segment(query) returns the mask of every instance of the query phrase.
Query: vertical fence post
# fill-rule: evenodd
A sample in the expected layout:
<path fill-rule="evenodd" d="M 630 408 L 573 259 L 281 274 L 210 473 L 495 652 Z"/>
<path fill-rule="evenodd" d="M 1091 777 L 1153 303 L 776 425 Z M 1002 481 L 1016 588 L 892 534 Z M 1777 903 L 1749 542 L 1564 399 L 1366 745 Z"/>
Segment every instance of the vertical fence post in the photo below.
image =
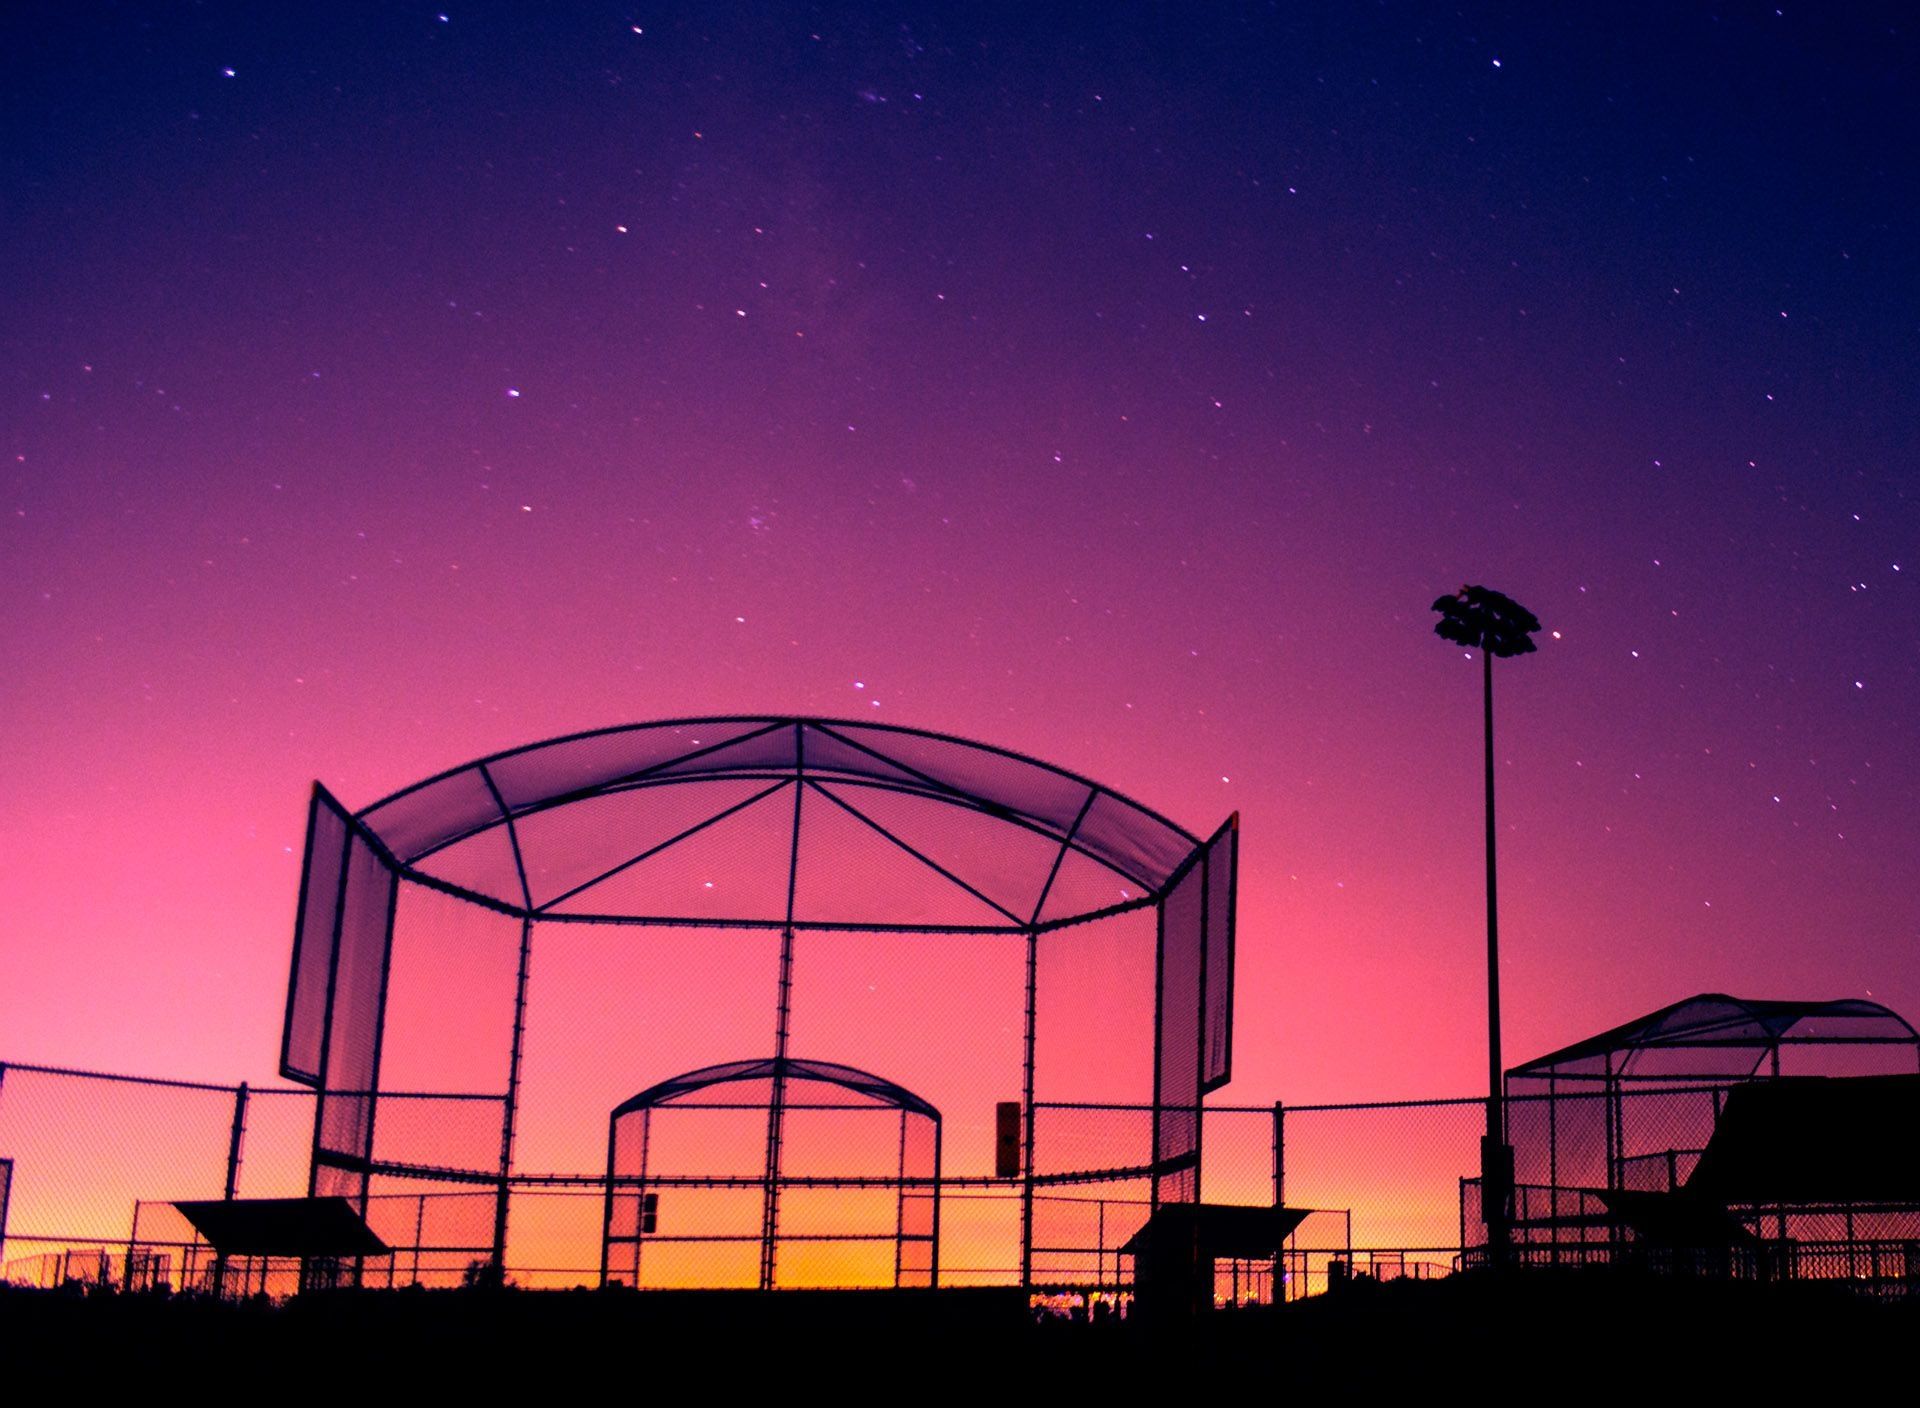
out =
<path fill-rule="evenodd" d="M 791 1007 L 792 979 L 795 939 L 791 921 L 783 928 L 780 958 L 775 1056 L 770 1087 L 762 1198 L 762 1221 L 759 1253 L 758 1288 L 765 1292 L 776 1288 L 778 1270 L 779 1208 L 781 1192 Z M 796 788 L 795 854 L 798 846 L 798 805 L 800 794 Z M 790 907 L 793 887 L 789 884 Z"/>
<path fill-rule="evenodd" d="M 774 1290 L 778 1276 L 779 1206 L 782 1184 L 782 1168 L 795 939 L 794 927 L 804 799 L 807 783 L 805 768 L 805 729 L 794 724 L 794 801 L 785 912 L 779 963 L 774 1060 L 769 1101 L 758 1282 L 761 1291 Z"/>
<path fill-rule="evenodd" d="M 897 1168 L 896 1211 L 894 1246 L 893 1287 L 897 1290 L 901 1287 L 907 1222 L 907 1187 L 906 1174 L 907 1152 L 907 1110 L 903 1107 L 900 1112 Z"/>
<path fill-rule="evenodd" d="M 1034 1108 L 1037 999 L 1037 929 L 1029 928 L 1026 935 L 1027 945 L 1025 979 L 1025 1016 L 1023 1074 L 1023 1102 L 1025 1113 L 1024 1146 L 1022 1164 L 1022 1204 L 1021 1283 L 1024 1288 L 1031 1289 L 1033 1278 L 1033 1232 L 1036 1112 Z"/>
<path fill-rule="evenodd" d="M 1560 1224 L 1561 1196 L 1558 1165 L 1557 1128 L 1557 1115 L 1559 1100 L 1556 1074 L 1549 1074 L 1547 1102 L 1548 1132 L 1548 1216 L 1551 1224 L 1550 1237 L 1552 1248 L 1549 1261 L 1556 1267 L 1560 1264 L 1560 1245 L 1562 1232 Z M 1529 1239 L 1536 1235 L 1530 1231 Z M 1580 1239 L 1585 1240 L 1584 1231 Z"/>
<path fill-rule="evenodd" d="M 249 1096 L 249 1085 L 243 1081 L 236 1088 L 233 1114 L 231 1123 L 223 1193 L 223 1200 L 232 1201 L 237 1196 Z M 224 1295 L 228 1263 L 226 1254 L 216 1249 L 212 1270 L 213 1294 L 217 1300 Z"/>
<path fill-rule="evenodd" d="M 413 1284 L 419 1284 L 421 1247 L 424 1234 L 424 1215 L 426 1195 L 422 1194 L 417 1197 L 411 1280 Z"/>
<path fill-rule="evenodd" d="M 6 1235 L 6 1224 L 11 1192 L 12 1170 L 11 1160 L 6 1160 L 4 1169 L 0 1171 L 0 1272 L 4 1267 L 4 1251 Z M 5 1061 L 0 1061 L 0 1101 L 3 1101 L 7 1067 Z"/>
<path fill-rule="evenodd" d="M 1277 1208 L 1285 1205 L 1285 1113 L 1283 1101 L 1275 1101 L 1272 1108 L 1272 1188 L 1273 1206 Z"/>
<path fill-rule="evenodd" d="M 930 1248 L 929 1288 L 937 1289 L 939 1284 L 943 1158 L 943 1121 L 936 1115 L 934 1122 L 934 1148 Z"/>
<path fill-rule="evenodd" d="M 607 1286 L 611 1267 L 611 1238 L 613 1233 L 617 1166 L 619 1114 L 609 1116 L 606 1166 L 607 1176 L 604 1192 L 599 1277 L 599 1285 L 603 1290 Z"/>
<path fill-rule="evenodd" d="M 136 1200 L 133 1211 L 122 1271 L 122 1284 L 125 1289 L 131 1289 L 134 1277 L 135 1252 L 138 1241 L 138 1227 L 143 1204 L 141 1200 Z M 107 1278 L 106 1254 L 103 1249 L 100 1255 L 102 1281 Z"/>
<path fill-rule="evenodd" d="M 1464 1270 L 1466 1265 L 1467 1235 L 1466 1203 L 1467 1189 L 1471 1180 L 1465 1176 L 1459 1178 L 1459 1244 L 1460 1256 L 1457 1265 Z"/>
<path fill-rule="evenodd" d="M 1164 895 L 1156 901 L 1155 978 L 1153 1065 L 1149 1161 L 1150 1174 L 1149 1193 L 1149 1214 L 1157 1212 L 1161 1201 L 1161 1131 L 1164 1093 L 1162 1085 L 1163 1051 L 1163 1032 L 1166 920 Z"/>
<path fill-rule="evenodd" d="M 223 1198 L 230 1201 L 237 1197 L 240 1170 L 250 1091 L 247 1082 L 241 1082 L 236 1089 L 234 1109 L 231 1126 Z"/>
<path fill-rule="evenodd" d="M 509 1216 L 510 1182 L 516 1130 L 516 1120 L 524 1041 L 526 1000 L 528 988 L 533 920 L 529 917 L 523 919 L 517 969 L 515 1002 L 510 1052 L 509 1081 L 502 1121 L 502 1135 L 489 1278 L 497 1284 L 504 1284 L 506 1272 L 506 1248 Z"/>

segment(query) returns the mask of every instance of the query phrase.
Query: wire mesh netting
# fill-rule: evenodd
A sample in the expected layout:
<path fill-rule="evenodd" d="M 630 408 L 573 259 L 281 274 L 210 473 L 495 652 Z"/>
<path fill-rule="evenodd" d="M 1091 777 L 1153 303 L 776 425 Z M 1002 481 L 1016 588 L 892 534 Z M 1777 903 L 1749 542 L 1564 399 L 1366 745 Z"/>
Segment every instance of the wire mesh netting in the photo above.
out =
<path fill-rule="evenodd" d="M 1898 1015 L 1871 1001 L 1780 1003 L 1707 994 L 1680 1002 L 1519 1067 L 1508 1075 L 1506 1120 L 1516 1160 L 1511 1235 L 1520 1259 L 1560 1264 L 1627 1260 L 1673 1268 L 1762 1277 L 1857 1275 L 1860 1267 L 1902 1266 L 1920 1233 L 1920 1190 L 1890 1151 L 1920 1112 L 1920 1036 Z M 1486 1241 L 1478 1180 L 1463 1185 L 1463 1238 L 1475 1249 Z"/>
<path fill-rule="evenodd" d="M 1202 1200 L 1313 1209 L 1280 1258 L 1221 1269 L 1223 1298 L 1301 1295 L 1355 1275 L 1431 1275 L 1479 1246 L 1478 1101 L 1306 1107 L 1207 1105 L 1231 1074 L 1237 821 L 1204 841 L 1108 789 L 1029 758 L 941 736 L 852 722 L 760 718 L 678 722 L 580 735 L 466 764 L 354 814 L 315 788 L 281 1056 L 292 1091 L 127 1080 L 13 1067 L 0 1084 L 0 1157 L 15 1160 L 5 1255 L 54 1258 L 20 1275 L 200 1283 L 206 1251 L 160 1208 L 172 1199 L 312 1193 L 348 1198 L 392 1250 L 348 1268 L 364 1284 L 436 1284 L 504 1274 L 525 1285 L 943 1285 L 1118 1286 L 1132 1273 L 1122 1248 L 1160 1205 Z M 1723 1093 L 1755 1072 L 1863 1074 L 1869 1048 L 1913 1061 L 1912 1029 L 1873 1004 L 1750 1004 L 1722 998 L 1678 1006 L 1515 1073 L 1548 1084 L 1544 1104 L 1515 1091 L 1522 1242 L 1620 1244 L 1589 1235 L 1609 1195 L 1672 1194 L 1700 1180 L 1718 1129 L 1762 1119 Z M 1831 1265 L 1834 1235 L 1877 1266 L 1907 1225 L 1890 1200 L 1798 1199 L 1809 1264 Z M 287 1266 L 219 1268 L 263 1289 L 286 1284 Z"/>
<path fill-rule="evenodd" d="M 938 1188 L 916 1181 L 934 1155 L 910 1130 L 903 1172 L 899 1108 L 821 1109 L 796 1096 L 779 1210 L 778 1285 L 895 1285 L 984 1285 L 1028 1284 L 1038 1291 L 1118 1293 L 1128 1289 L 1134 1268 L 1121 1250 L 1150 1214 L 1152 1105 L 1036 1105 L 1031 1268 L 1022 1268 L 1023 1180 L 943 1168 Z M 213 1291 L 217 1259 L 171 1204 L 172 1199 L 301 1195 L 307 1188 L 316 1097 L 306 1089 L 246 1089 L 10 1065 L 0 1077 L 0 1165 L 14 1170 L 1 1260 L 7 1280 L 49 1286 L 75 1281 Z M 1275 1260 L 1218 1264 L 1215 1295 L 1223 1302 L 1315 1295 L 1348 1279 L 1440 1276 L 1477 1257 L 1484 1243 L 1476 1178 L 1483 1100 L 1206 1109 L 1199 1193 L 1209 1202 L 1313 1209 Z M 516 1285 L 559 1288 L 598 1283 L 611 1203 L 626 1278 L 647 1286 L 757 1285 L 762 1244 L 767 1093 L 670 1107 L 679 1130 L 653 1125 L 650 1157 L 705 1173 L 632 1183 L 618 1143 L 612 1185 L 601 1172 L 557 1186 L 532 1173 L 513 1176 L 507 1274 Z M 1735 1207 L 1752 1240 L 1731 1250 L 1649 1244 L 1608 1209 L 1604 1166 L 1592 1183 L 1534 1184 L 1523 1159 L 1515 1212 L 1522 1259 L 1547 1264 L 1624 1261 L 1694 1274 L 1841 1279 L 1898 1294 L 1920 1274 L 1920 1215 L 1910 1203 L 1846 1203 Z M 501 1203 L 497 1166 L 480 1177 L 368 1174 L 366 1220 L 391 1251 L 343 1269 L 363 1285 L 454 1287 L 486 1272 Z M 1617 1093 L 1620 1189 L 1656 1193 L 1685 1188 L 1722 1089 Z M 499 1101 L 382 1096 L 375 1142 L 445 1118 L 473 1120 L 475 1149 L 498 1136 Z M 1510 1126 L 1524 1151 L 1528 1121 L 1607 1129 L 1603 1091 L 1559 1100 L 1513 1100 Z M 302 1282 L 295 1260 L 234 1257 L 219 1273 L 221 1294 L 291 1294 Z"/>
<path fill-rule="evenodd" d="M 8 1214 L 0 1229 L 6 1279 L 53 1285 L 67 1280 L 120 1282 L 141 1272 L 127 1260 L 136 1247 L 136 1206 L 144 1199 L 213 1199 L 240 1192 L 261 1196 L 305 1194 L 314 1123 L 315 1098 L 310 1091 L 265 1092 L 201 1083 L 139 1079 L 24 1065 L 0 1066 L 0 1155 L 13 1165 Z"/>
<path fill-rule="evenodd" d="M 728 1274 L 728 1284 L 817 1287 L 938 1285 L 941 1138 L 939 1112 L 901 1087 L 850 1067 L 774 1058 L 731 1063 L 677 1076 L 625 1101 L 610 1117 L 602 1275 L 635 1287 L 702 1286 Z"/>
<path fill-rule="evenodd" d="M 645 725 L 556 740 L 466 764 L 354 814 L 315 788 L 287 1017 L 283 1075 L 318 1089 L 314 1190 L 364 1202 L 375 1177 L 496 1182 L 495 1261 L 548 1264 L 579 1259 L 512 1211 L 522 1190 L 588 1188 L 604 1177 L 605 1112 L 649 1081 L 756 1052 L 880 1072 L 943 1114 L 945 1172 L 981 1185 L 1016 1176 L 1021 1216 L 1008 1245 L 1000 1207 L 960 1209 L 952 1231 L 973 1239 L 955 1264 L 1027 1266 L 1034 1231 L 1024 1170 L 1000 1169 L 994 1110 L 1002 1104 L 1116 1098 L 1157 1108 L 1125 1165 L 1148 1170 L 1150 1200 L 1192 1199 L 1197 1184 L 1200 1100 L 1230 1072 L 1236 823 L 1204 842 L 1116 792 L 1027 757 L 949 737 L 852 721 L 744 717 Z M 672 1199 L 686 1249 L 675 1281 L 737 1282 L 744 1244 L 756 1253 L 759 1284 L 883 1284 L 935 1275 L 939 1248 L 930 1232 L 906 1235 L 932 1216 L 932 1199 L 896 1198 L 891 1230 L 834 1238 L 826 1187 L 782 1187 L 781 1151 L 829 1144 L 776 1098 L 757 1164 L 729 1178 L 759 1177 L 757 1221 L 750 1185 Z M 851 1226 L 883 1225 L 860 1173 L 834 1177 Z M 714 1153 L 721 1163 L 749 1159 L 750 1142 Z"/>

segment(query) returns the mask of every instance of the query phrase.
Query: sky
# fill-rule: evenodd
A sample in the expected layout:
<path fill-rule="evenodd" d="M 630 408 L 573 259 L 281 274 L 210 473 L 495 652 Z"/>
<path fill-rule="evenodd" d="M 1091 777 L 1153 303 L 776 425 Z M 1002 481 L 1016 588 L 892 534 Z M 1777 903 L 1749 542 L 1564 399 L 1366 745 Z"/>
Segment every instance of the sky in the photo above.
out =
<path fill-rule="evenodd" d="M 1480 1093 L 1485 1077 L 1478 662 L 1432 635 L 1434 597 L 1478 581 L 1518 597 L 1543 620 L 1539 652 L 1496 669 L 1506 1053 L 1513 1063 L 1701 990 L 1771 998 L 1869 996 L 1918 1015 L 1920 760 L 1911 736 L 1920 671 L 1914 35 L 1896 10 L 1861 6 L 513 6 L 9 5 L 0 35 L 0 1058 L 222 1080 L 274 1077 L 309 789 L 316 778 L 354 808 L 473 756 L 579 728 L 731 712 L 858 717 L 975 737 L 1091 775 L 1204 835 L 1237 810 L 1244 828 L 1234 1101 L 1383 1099 Z"/>

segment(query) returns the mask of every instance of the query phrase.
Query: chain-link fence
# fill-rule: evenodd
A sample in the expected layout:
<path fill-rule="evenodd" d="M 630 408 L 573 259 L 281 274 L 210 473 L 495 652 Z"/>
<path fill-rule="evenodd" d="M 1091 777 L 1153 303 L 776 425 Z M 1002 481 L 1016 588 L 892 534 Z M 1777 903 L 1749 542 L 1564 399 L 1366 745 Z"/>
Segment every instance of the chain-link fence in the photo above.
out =
<path fill-rule="evenodd" d="M 305 1194 L 314 1107 L 309 1092 L 266 1095 L 236 1086 L 130 1078 L 25 1065 L 0 1066 L 0 1155 L 14 1163 L 10 1205 L 0 1253 L 6 1278 L 38 1284 L 125 1282 L 134 1248 L 136 1208 L 140 1201 Z M 255 1103 L 264 1106 L 250 1151 L 237 1133 Z"/>
<path fill-rule="evenodd" d="M 1461 1180 L 1476 1171 L 1485 1101 L 1463 1100 L 1303 1106 L 1207 1106 L 1197 1182 L 1206 1202 L 1310 1209 L 1278 1262 L 1223 1262 L 1216 1268 L 1216 1299 L 1239 1302 L 1297 1299 L 1359 1274 L 1383 1279 L 1445 1275 L 1455 1267 L 1461 1246 Z M 1130 1280 L 1133 1262 L 1122 1248 L 1144 1225 L 1152 1206 L 1147 1130 L 1154 1112 L 1138 1105 L 1037 1105 L 1034 1166 L 1048 1197 L 1035 1197 L 1032 1283 L 1048 1289 L 1101 1289 Z"/>
<path fill-rule="evenodd" d="M 1799 1079 L 1626 1088 L 1616 1083 L 1507 1097 L 1507 1134 L 1516 1155 L 1509 1223 L 1510 1256 L 1525 1265 L 1631 1264 L 1664 1273 L 1768 1280 L 1840 1279 L 1903 1294 L 1920 1284 L 1920 1206 L 1900 1198 L 1908 1180 L 1897 1176 L 1871 1201 L 1835 1201 L 1829 1189 L 1863 1179 L 1870 1185 L 1877 1179 L 1881 1152 L 1902 1142 L 1897 1132 L 1876 1127 L 1870 1117 L 1886 1107 L 1842 1103 L 1874 1092 L 1875 1076 L 1822 1092 L 1824 1105 L 1852 1116 L 1850 1133 L 1830 1119 L 1797 1132 L 1826 1136 L 1826 1148 L 1803 1138 L 1799 1147 L 1786 1146 L 1796 1129 L 1778 1122 L 1753 1142 L 1742 1139 L 1761 1122 L 1728 1116 L 1757 1093 L 1793 1096 L 1806 1089 Z M 1473 1176 L 1462 1180 L 1460 1230 L 1464 1260 L 1473 1264 L 1488 1256 L 1482 1182 Z"/>
<path fill-rule="evenodd" d="M 296 1261 L 234 1257 L 223 1264 L 172 1204 L 175 1200 L 299 1196 L 308 1192 L 317 1108 L 313 1091 L 136 1078 L 27 1065 L 0 1066 L 0 1266 L 7 1281 L 44 1286 L 85 1283 L 283 1296 L 301 1284 Z M 1330 1105 L 1207 1106 L 1202 1117 L 1199 1195 L 1209 1202 L 1311 1209 L 1276 1259 L 1218 1264 L 1215 1295 L 1224 1303 L 1300 1299 L 1352 1279 L 1442 1276 L 1485 1255 L 1478 1161 L 1485 1103 L 1479 1099 Z M 1511 1100 L 1508 1128 L 1520 1152 L 1511 1226 L 1517 1260 L 1531 1264 L 1631 1263 L 1676 1274 L 1845 1279 L 1886 1291 L 1920 1286 L 1920 1208 L 1900 1203 L 1734 1206 L 1726 1210 L 1737 1231 L 1715 1249 L 1662 1244 L 1621 1212 L 1620 1195 L 1661 1197 L 1686 1190 L 1725 1106 L 1724 1088 Z M 398 1153 L 368 1176 L 366 1220 L 390 1251 L 347 1268 L 360 1285 L 454 1287 L 485 1273 L 505 1196 L 508 1200 L 507 1276 L 518 1286 L 555 1288 L 599 1284 L 609 1202 L 604 1175 L 513 1178 L 474 1173 L 497 1148 L 500 1101 L 487 1097 L 381 1095 L 374 1147 Z M 1038 1104 L 1032 1110 L 1031 1177 L 941 1176 L 937 1268 L 942 1286 L 1019 1285 L 1051 1295 L 1125 1294 L 1134 1272 L 1127 1246 L 1152 1211 L 1152 1106 Z M 783 1189 L 781 1284 L 912 1284 L 934 1246 L 931 1182 L 900 1170 L 896 1121 L 893 1185 Z M 648 1286 L 756 1285 L 764 1191 L 745 1176 L 735 1182 L 661 1179 L 636 1206 L 632 1250 Z M 415 1143 L 471 1149 L 463 1168 L 435 1178 L 401 1156 Z M 1611 1155 L 1590 1168 L 1564 1151 L 1585 1149 L 1588 1124 Z M 1541 1155 L 1535 1133 L 1551 1119 L 1560 1155 Z"/>

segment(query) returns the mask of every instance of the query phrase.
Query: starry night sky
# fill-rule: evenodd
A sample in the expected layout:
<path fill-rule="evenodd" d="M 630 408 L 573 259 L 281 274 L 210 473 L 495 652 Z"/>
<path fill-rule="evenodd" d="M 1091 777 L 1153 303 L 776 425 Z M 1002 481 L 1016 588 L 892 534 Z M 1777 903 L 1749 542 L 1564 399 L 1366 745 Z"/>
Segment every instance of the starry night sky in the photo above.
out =
<path fill-rule="evenodd" d="M 1470 580 L 1514 594 L 1545 621 L 1539 654 L 1498 667 L 1507 1055 L 1516 1061 L 1701 989 L 1764 997 L 1874 996 L 1920 1019 L 1920 754 L 1912 738 L 1920 685 L 1915 38 L 1894 9 L 1812 6 L 518 6 L 11 4 L 0 42 L 0 1057 L 229 1079 L 273 1071 L 309 782 L 318 776 L 354 807 L 467 757 L 568 730 L 657 717 L 754 711 L 864 716 L 974 736 L 1091 774 L 1203 833 L 1236 808 L 1244 822 L 1237 1100 L 1473 1094 L 1484 1082 L 1478 663 L 1433 637 L 1430 601 Z"/>

